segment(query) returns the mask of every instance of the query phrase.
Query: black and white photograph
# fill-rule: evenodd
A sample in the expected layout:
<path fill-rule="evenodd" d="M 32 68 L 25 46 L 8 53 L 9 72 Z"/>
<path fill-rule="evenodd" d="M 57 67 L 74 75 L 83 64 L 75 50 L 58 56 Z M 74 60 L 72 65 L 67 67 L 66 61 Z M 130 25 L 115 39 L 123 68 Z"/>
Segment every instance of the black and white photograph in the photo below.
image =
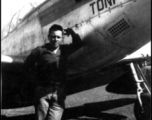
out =
<path fill-rule="evenodd" d="M 151 120 L 151 0 L 1 0 L 1 97 L 1 119 L 4 120 Z"/>

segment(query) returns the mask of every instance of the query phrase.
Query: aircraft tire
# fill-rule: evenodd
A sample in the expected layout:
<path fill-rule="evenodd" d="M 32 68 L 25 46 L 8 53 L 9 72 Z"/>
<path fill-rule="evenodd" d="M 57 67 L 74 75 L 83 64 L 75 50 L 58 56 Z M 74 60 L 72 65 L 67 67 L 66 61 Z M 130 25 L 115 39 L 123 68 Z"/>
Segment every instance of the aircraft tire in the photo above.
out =
<path fill-rule="evenodd" d="M 144 112 L 142 112 L 138 99 L 135 103 L 134 108 L 134 112 L 136 119 L 137 120 L 150 120 L 151 116 L 149 115 L 151 114 L 150 107 L 150 102 L 151 96 L 149 94 L 145 94 L 141 96 L 143 107 L 144 108 Z"/>

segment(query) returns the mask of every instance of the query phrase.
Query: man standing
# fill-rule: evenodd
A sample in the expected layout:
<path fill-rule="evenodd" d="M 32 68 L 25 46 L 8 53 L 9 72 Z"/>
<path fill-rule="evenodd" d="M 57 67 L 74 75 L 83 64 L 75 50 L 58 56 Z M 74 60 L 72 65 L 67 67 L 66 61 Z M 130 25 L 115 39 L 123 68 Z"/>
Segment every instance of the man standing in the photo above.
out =
<path fill-rule="evenodd" d="M 65 107 L 64 102 L 66 97 L 65 93 L 65 89 L 66 71 L 67 73 L 66 66 L 68 56 L 77 50 L 82 46 L 82 42 L 78 34 L 74 33 L 73 29 L 67 28 L 69 29 L 64 30 L 65 34 L 73 36 L 72 37 L 72 44 L 67 45 L 63 44 L 63 38 L 64 36 L 63 29 L 60 25 L 54 24 L 49 30 L 48 37 L 49 41 L 50 42 L 41 47 L 38 47 L 32 51 L 30 55 L 26 58 L 24 65 L 26 70 L 29 70 L 36 66 L 38 75 L 38 78 L 35 93 L 35 108 L 36 120 L 61 120 L 62 115 Z"/>

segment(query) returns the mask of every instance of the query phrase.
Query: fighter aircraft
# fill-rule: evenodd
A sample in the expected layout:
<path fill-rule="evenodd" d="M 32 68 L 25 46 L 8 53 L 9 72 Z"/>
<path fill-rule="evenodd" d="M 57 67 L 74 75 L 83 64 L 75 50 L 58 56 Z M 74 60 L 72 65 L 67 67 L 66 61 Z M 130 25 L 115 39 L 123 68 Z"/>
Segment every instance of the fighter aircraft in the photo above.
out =
<path fill-rule="evenodd" d="M 22 73 L 22 67 L 23 63 L 26 57 L 30 54 L 31 50 L 48 42 L 47 39 L 47 35 L 49 27 L 54 24 L 59 24 L 63 26 L 63 28 L 71 28 L 77 33 L 78 33 L 81 39 L 84 43 L 84 46 L 78 50 L 68 58 L 68 69 L 67 73 L 68 77 L 67 84 L 69 87 L 68 95 L 84 90 L 83 84 L 86 83 L 86 77 L 90 79 L 88 86 L 84 89 L 89 89 L 94 86 L 96 86 L 101 80 L 92 81 L 91 76 L 90 75 L 94 76 L 98 73 L 106 72 L 106 70 L 110 71 L 112 70 L 118 73 L 118 75 L 114 74 L 113 79 L 116 79 L 126 73 L 126 67 L 128 70 L 128 63 L 129 65 L 130 71 L 135 72 L 135 68 L 140 74 L 140 69 L 138 70 L 138 65 L 135 63 L 140 63 L 142 62 L 128 61 L 123 62 L 118 61 L 135 51 L 150 41 L 151 37 L 150 35 L 151 31 L 150 20 L 151 16 L 150 12 L 151 6 L 151 0 L 63 0 L 47 0 L 37 7 L 33 9 L 21 19 L 20 17 L 15 17 L 17 13 L 12 17 L 7 34 L 1 42 L 2 46 L 1 52 L 2 56 L 2 90 L 5 91 L 7 87 L 8 88 L 14 92 L 14 102 L 16 98 L 16 100 L 20 105 L 19 99 L 21 99 L 21 105 L 24 96 L 22 94 L 25 89 L 30 91 L 27 92 L 31 94 L 31 98 L 28 97 L 28 100 L 24 98 L 25 102 L 32 101 L 32 96 L 31 88 L 33 88 L 35 75 L 35 71 L 33 69 L 33 73 Z M 2 96 L 5 102 L 8 104 L 11 99 L 9 93 L 12 97 L 12 91 L 11 92 L 7 90 L 6 95 L 4 91 Z M 71 40 L 70 36 L 65 36 L 64 44 L 70 44 Z M 102 73 L 97 77 L 102 77 L 110 83 L 109 79 L 112 81 L 109 77 L 107 78 Z M 19 90 L 21 86 L 24 88 L 29 81 L 31 83 L 29 87 L 22 90 Z M 139 102 L 142 108 L 142 104 L 140 94 L 139 96 Z M 150 88 L 149 86 L 147 90 L 151 96 Z M 72 87 L 73 85 L 78 85 L 74 90 Z M 133 76 L 138 84 L 137 77 L 133 75 Z M 23 91 L 19 94 L 16 94 L 20 91 Z M 16 22 L 15 26 L 13 21 L 17 21 Z M 11 84 L 10 80 L 14 80 Z M 92 87 L 92 82 L 95 83 Z M 142 79 L 144 79 L 141 72 Z M 147 115 L 150 117 L 150 114 Z M 108 74 L 111 72 L 107 72 Z M 73 83 L 80 83 L 76 84 Z"/>

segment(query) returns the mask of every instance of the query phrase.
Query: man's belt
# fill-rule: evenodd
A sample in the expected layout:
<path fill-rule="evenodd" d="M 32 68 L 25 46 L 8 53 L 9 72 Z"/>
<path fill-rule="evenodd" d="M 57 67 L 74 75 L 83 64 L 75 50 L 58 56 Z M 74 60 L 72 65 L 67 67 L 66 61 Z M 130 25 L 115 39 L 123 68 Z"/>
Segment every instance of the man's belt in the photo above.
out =
<path fill-rule="evenodd" d="M 49 87 L 50 86 L 60 87 L 61 83 L 59 82 L 50 81 L 49 83 Z"/>
<path fill-rule="evenodd" d="M 56 82 L 52 81 L 47 82 L 43 81 L 45 82 L 40 81 L 42 82 L 38 82 L 39 85 L 45 87 L 51 87 L 49 86 L 56 87 L 57 88 L 61 86 L 61 83 L 60 82 Z"/>

